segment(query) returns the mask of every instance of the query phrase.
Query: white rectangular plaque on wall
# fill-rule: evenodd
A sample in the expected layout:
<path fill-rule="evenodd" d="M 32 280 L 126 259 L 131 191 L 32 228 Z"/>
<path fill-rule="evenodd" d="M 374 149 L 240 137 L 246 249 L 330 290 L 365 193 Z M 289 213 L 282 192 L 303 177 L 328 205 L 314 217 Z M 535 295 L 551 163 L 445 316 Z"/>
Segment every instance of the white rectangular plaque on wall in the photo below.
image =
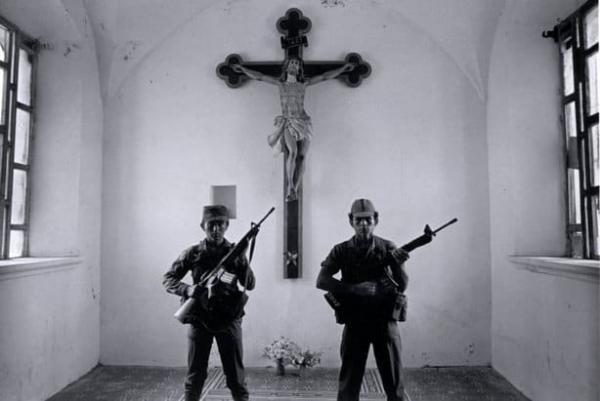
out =
<path fill-rule="evenodd" d="M 211 185 L 211 204 L 216 205 L 218 204 L 226 206 L 229 211 L 230 215 L 232 219 L 236 218 L 236 185 Z"/>

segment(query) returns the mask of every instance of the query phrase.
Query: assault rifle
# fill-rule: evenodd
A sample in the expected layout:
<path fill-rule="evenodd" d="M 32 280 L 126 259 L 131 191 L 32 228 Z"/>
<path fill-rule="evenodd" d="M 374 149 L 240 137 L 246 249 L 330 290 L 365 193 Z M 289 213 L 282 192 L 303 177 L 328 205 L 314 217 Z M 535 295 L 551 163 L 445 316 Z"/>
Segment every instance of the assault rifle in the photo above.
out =
<path fill-rule="evenodd" d="M 213 289 L 216 285 L 222 282 L 228 282 L 228 273 L 226 269 L 228 266 L 232 265 L 234 261 L 246 252 L 249 245 L 250 247 L 250 261 L 253 253 L 255 240 L 259 230 L 260 226 L 275 209 L 273 206 L 262 219 L 257 223 L 251 223 L 251 228 L 231 249 L 220 261 L 214 268 L 204 273 L 197 284 L 200 288 L 204 286 L 200 300 L 194 297 L 189 297 L 180 307 L 173 316 L 182 323 L 189 323 L 194 317 L 192 312 L 199 312 L 205 316 L 199 316 L 199 320 L 209 328 L 215 328 L 219 323 L 221 319 L 226 319 L 228 316 L 211 316 L 211 307 L 210 302 L 215 293 Z M 228 314 L 235 315 L 237 311 L 232 309 L 241 309 L 247 300 L 246 289 L 244 284 L 244 292 L 237 292 L 233 294 L 229 294 L 230 298 L 228 305 L 224 305 L 225 310 L 219 311 L 222 314 Z"/>
<path fill-rule="evenodd" d="M 427 224 L 424 229 L 424 234 L 404 245 L 400 247 L 403 250 L 408 253 L 412 252 L 414 250 L 431 242 L 432 238 L 438 232 L 450 225 L 455 223 L 459 220 L 456 217 L 435 230 L 432 230 Z M 341 300 L 331 292 L 327 292 L 324 296 L 328 304 L 335 310 L 338 323 L 343 323 L 344 317 L 344 313 L 343 296 Z M 392 261 L 393 256 L 389 255 L 383 261 L 382 267 L 386 277 L 385 278 L 393 287 L 398 288 L 399 286 L 393 278 L 386 268 Z M 405 301 L 403 294 L 399 294 L 402 298 L 401 302 L 404 302 L 404 309 L 405 307 Z"/>

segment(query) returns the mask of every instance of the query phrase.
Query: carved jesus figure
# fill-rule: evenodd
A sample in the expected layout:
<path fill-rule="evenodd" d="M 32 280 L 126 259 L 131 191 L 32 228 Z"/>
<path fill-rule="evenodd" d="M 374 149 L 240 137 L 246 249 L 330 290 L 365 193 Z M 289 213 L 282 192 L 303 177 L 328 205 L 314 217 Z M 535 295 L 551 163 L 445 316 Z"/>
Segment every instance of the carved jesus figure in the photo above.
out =
<path fill-rule="evenodd" d="M 288 185 L 286 189 L 286 200 L 291 201 L 297 199 L 297 194 L 304 170 L 305 159 L 312 136 L 312 127 L 310 118 L 304 109 L 304 99 L 306 87 L 322 81 L 335 78 L 344 72 L 351 71 L 355 66 L 351 63 L 347 63 L 341 67 L 310 78 L 304 78 L 302 60 L 292 56 L 283 61 L 282 74 L 278 79 L 261 73 L 238 64 L 232 65 L 233 70 L 239 73 L 244 73 L 249 78 L 273 84 L 278 86 L 281 104 L 282 114 L 276 117 L 274 122 L 275 131 L 268 136 L 268 142 L 271 147 L 277 147 L 285 156 L 286 174 Z"/>

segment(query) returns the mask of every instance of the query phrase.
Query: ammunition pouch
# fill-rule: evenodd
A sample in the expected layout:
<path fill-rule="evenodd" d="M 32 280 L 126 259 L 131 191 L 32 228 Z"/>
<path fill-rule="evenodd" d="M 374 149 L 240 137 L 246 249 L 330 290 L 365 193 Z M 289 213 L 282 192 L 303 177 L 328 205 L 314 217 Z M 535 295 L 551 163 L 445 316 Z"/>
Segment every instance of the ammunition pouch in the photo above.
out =
<path fill-rule="evenodd" d="M 379 307 L 372 307 L 369 316 L 374 317 L 381 320 L 406 321 L 407 305 L 407 296 L 400 292 L 395 291 L 379 300 Z M 339 324 L 344 324 L 360 316 L 355 313 L 358 305 L 357 301 L 351 297 L 336 296 L 331 293 L 326 293 L 324 296 L 327 302 L 334 310 L 336 321 Z"/>
<path fill-rule="evenodd" d="M 215 285 L 214 292 L 208 299 L 208 291 L 204 292 L 199 299 L 196 300 L 189 315 L 184 323 L 189 323 L 193 325 L 201 324 L 210 330 L 217 331 L 222 330 L 235 320 L 241 318 L 244 314 L 244 308 L 249 298 L 245 291 L 242 292 L 228 286 Z"/>
<path fill-rule="evenodd" d="M 330 292 L 323 294 L 326 301 L 334 311 L 335 316 L 336 320 L 336 323 L 340 324 L 344 324 L 346 321 L 344 310 L 343 301 Z"/>
<path fill-rule="evenodd" d="M 341 310 L 336 310 L 335 313 L 336 324 L 345 324 L 347 321 L 348 320 L 345 313 Z"/>
<path fill-rule="evenodd" d="M 208 308 L 209 314 L 220 320 L 226 321 L 230 322 L 243 316 L 243 311 L 248 299 L 248 295 L 244 292 L 227 288 L 223 288 L 216 292 L 208 301 Z"/>

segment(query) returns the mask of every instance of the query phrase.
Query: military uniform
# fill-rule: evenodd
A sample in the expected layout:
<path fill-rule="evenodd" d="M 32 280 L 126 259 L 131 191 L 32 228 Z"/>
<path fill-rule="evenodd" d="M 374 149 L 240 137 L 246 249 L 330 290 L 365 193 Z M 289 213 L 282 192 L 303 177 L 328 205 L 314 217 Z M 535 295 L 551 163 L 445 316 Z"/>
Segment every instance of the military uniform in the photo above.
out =
<path fill-rule="evenodd" d="M 372 344 L 377 365 L 388 400 L 403 400 L 404 388 L 402 379 L 401 342 L 397 321 L 390 319 L 391 298 L 383 296 L 365 297 L 346 295 L 344 299 L 346 312 L 344 318 L 345 325 L 342 337 L 341 352 L 342 365 L 339 377 L 338 401 L 351 401 L 358 400 L 370 344 Z M 333 275 L 341 271 L 341 282 L 351 284 L 356 284 L 367 281 L 378 281 L 382 287 L 381 281 L 386 279 L 383 269 L 384 262 L 389 259 L 390 252 L 396 248 L 392 242 L 373 235 L 371 246 L 365 249 L 359 249 L 356 237 L 335 246 L 321 265 L 329 274 Z M 391 263 L 391 268 L 394 280 L 405 290 L 406 278 L 399 263 Z M 384 291 L 381 287 L 377 291 Z"/>
<path fill-rule="evenodd" d="M 244 373 L 242 337 L 242 317 L 244 313 L 243 308 L 233 320 L 217 330 L 210 330 L 192 315 L 188 335 L 188 371 L 185 382 L 185 401 L 197 401 L 201 394 L 207 375 L 208 363 L 213 340 L 216 340 L 227 384 L 235 401 L 244 401 L 249 399 Z M 163 284 L 167 291 L 182 297 L 182 301 L 188 298 L 188 290 L 191 286 L 181 281 L 187 273 L 191 272 L 193 283 L 197 284 L 204 273 L 213 269 L 234 245 L 224 239 L 219 245 L 212 244 L 205 240 L 185 250 L 172 265 L 170 269 L 164 276 Z M 248 290 L 254 289 L 255 283 L 254 275 L 245 257 L 239 257 L 233 265 L 226 268 L 236 275 L 241 284 L 245 283 Z"/>
<path fill-rule="evenodd" d="M 358 401 L 370 345 L 373 345 L 374 355 L 388 401 L 404 401 L 404 387 L 402 379 L 401 342 L 397 320 L 404 320 L 401 312 L 405 306 L 403 293 L 407 285 L 408 278 L 404 270 L 403 263 L 408 257 L 408 253 L 396 247 L 392 242 L 374 235 L 373 231 L 378 222 L 378 215 L 371 201 L 367 199 L 358 199 L 353 202 L 349 216 L 350 223 L 356 234 L 350 239 L 334 246 L 322 264 L 316 287 L 331 292 L 326 297 L 331 303 L 331 297 L 336 298 L 332 305 L 336 310 L 336 320 L 344 325 L 340 350 L 342 363 L 339 376 L 338 401 Z M 334 278 L 341 271 L 341 280 Z"/>

